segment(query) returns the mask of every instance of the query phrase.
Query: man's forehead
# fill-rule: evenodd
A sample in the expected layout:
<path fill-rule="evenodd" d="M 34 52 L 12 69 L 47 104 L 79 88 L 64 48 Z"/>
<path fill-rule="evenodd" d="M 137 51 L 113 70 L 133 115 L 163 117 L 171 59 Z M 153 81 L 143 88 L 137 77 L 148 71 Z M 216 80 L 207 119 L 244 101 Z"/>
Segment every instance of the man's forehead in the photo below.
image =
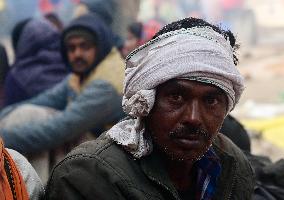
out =
<path fill-rule="evenodd" d="M 94 41 L 93 40 L 89 40 L 89 39 L 82 36 L 73 36 L 69 38 L 68 38 L 65 43 L 65 44 L 68 49 L 68 45 L 69 47 L 72 46 L 88 45 L 91 45 L 93 49 L 94 48 L 96 48 L 97 47 Z"/>
<path fill-rule="evenodd" d="M 72 43 L 77 42 L 75 43 L 80 42 L 87 42 L 87 38 L 84 37 L 80 35 L 73 35 L 69 37 L 66 41 L 68 43 Z"/>
<path fill-rule="evenodd" d="M 96 38 L 95 34 L 90 31 L 83 29 L 73 29 L 69 31 L 65 34 L 65 40 L 64 38 L 66 44 L 67 44 L 71 42 L 87 42 L 93 44 L 97 43 L 95 42 Z"/>
<path fill-rule="evenodd" d="M 224 98 L 228 104 L 228 99 L 229 97 L 227 93 L 219 87 L 215 85 L 208 83 L 201 82 L 196 80 L 182 79 L 172 79 L 162 84 L 157 87 L 157 93 L 160 94 L 167 94 L 167 92 L 177 92 L 177 94 L 188 95 L 193 95 L 201 97 L 217 97 Z M 164 98 L 160 96 L 159 98 Z"/>
<path fill-rule="evenodd" d="M 208 83 L 201 82 L 196 80 L 191 80 L 184 78 L 177 78 L 169 80 L 164 83 L 163 83 L 158 86 L 158 90 L 160 88 L 179 87 L 181 88 L 192 87 L 190 88 L 201 87 L 206 88 L 208 88 L 206 89 L 218 92 L 226 94 L 225 93 L 222 89 L 215 85 Z"/>

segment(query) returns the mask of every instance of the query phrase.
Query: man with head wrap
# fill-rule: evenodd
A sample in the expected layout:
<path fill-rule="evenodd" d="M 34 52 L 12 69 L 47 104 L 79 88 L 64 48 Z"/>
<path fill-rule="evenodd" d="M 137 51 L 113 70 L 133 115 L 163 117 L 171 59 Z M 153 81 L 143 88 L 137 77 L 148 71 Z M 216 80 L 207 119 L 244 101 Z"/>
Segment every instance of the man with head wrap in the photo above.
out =
<path fill-rule="evenodd" d="M 227 199 L 250 200 L 254 185 L 253 172 L 247 160 L 241 151 L 229 140 L 218 132 L 226 115 L 233 109 L 238 101 L 243 90 L 243 79 L 236 68 L 237 59 L 235 55 L 236 44 L 233 34 L 229 31 L 224 31 L 202 20 L 193 18 L 187 18 L 168 25 L 161 29 L 152 40 L 130 53 L 126 59 L 126 64 L 123 103 L 123 109 L 129 116 L 115 125 L 103 135 L 95 141 L 83 144 L 71 152 L 60 164 L 55 167 L 47 188 L 47 199 L 122 199 L 196 199 L 200 200 L 221 199 Z"/>

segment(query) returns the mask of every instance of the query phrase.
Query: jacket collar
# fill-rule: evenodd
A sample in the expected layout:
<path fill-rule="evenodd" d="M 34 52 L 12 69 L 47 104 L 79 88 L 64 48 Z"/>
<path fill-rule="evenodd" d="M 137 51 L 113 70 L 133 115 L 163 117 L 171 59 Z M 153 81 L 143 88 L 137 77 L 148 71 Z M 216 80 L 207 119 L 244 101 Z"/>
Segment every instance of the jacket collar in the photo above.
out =
<path fill-rule="evenodd" d="M 160 156 L 159 156 L 157 151 L 154 150 L 149 156 L 143 157 L 142 157 L 140 161 L 141 167 L 146 176 L 151 180 L 160 186 L 166 191 L 172 195 L 168 195 L 172 197 L 173 195 L 174 199 L 179 200 L 179 196 L 177 191 L 171 181 L 166 171 L 163 163 L 164 163 Z"/>
<path fill-rule="evenodd" d="M 224 199 L 230 199 L 231 194 L 232 196 L 232 191 L 236 183 L 237 167 L 236 159 L 232 156 L 226 152 L 222 150 L 222 143 L 220 147 L 221 140 L 218 138 L 216 143 L 216 139 L 213 145 L 213 147 L 215 152 L 220 159 L 221 164 L 222 168 L 222 171 L 217 183 L 217 189 L 215 195 L 215 197 L 220 197 L 218 198 L 212 198 L 217 200 L 221 197 Z"/>
<path fill-rule="evenodd" d="M 171 181 L 167 173 L 163 164 L 164 162 L 158 154 L 158 152 L 154 150 L 150 155 L 145 157 L 141 158 L 140 163 L 142 169 L 146 176 L 151 180 L 160 186 L 166 191 L 173 197 L 173 199 L 179 200 L 179 196 L 177 191 Z M 236 177 L 236 161 L 232 156 L 225 152 L 217 146 L 216 142 L 213 143 L 213 148 L 215 152 L 220 159 L 222 169 L 220 177 L 218 179 L 215 195 L 214 196 L 213 199 L 217 199 L 215 197 L 226 197 L 223 199 L 230 199 L 231 194 L 233 189 Z"/>

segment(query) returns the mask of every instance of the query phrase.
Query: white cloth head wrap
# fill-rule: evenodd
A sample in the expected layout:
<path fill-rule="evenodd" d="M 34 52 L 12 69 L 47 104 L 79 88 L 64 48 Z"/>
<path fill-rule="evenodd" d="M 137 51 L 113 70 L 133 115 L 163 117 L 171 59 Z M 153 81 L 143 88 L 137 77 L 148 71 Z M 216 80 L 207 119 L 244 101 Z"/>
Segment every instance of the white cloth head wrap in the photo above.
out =
<path fill-rule="evenodd" d="M 124 147 L 137 158 L 150 153 L 152 148 L 151 141 L 144 139 L 144 124 L 141 117 L 147 116 L 153 107 L 155 100 L 155 88 L 159 85 L 171 79 L 176 78 L 194 80 L 215 85 L 222 89 L 228 97 L 228 112 L 232 110 L 238 101 L 244 88 L 243 78 L 234 64 L 233 51 L 229 41 L 225 39 L 223 35 L 219 34 L 210 27 L 193 27 L 195 28 L 181 29 L 165 33 L 152 40 L 130 53 L 126 59 L 126 66 L 124 88 L 124 93 L 122 105 L 125 112 L 134 118 L 118 123 L 106 133 L 116 142 Z"/>

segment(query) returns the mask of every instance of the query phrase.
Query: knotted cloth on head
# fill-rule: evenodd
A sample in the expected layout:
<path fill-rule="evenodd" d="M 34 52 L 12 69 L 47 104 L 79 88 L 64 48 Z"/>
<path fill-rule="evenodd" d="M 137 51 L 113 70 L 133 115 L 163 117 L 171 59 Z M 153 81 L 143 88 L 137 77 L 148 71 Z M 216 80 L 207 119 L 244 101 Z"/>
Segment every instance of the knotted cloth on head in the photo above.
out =
<path fill-rule="evenodd" d="M 124 93 L 122 105 L 125 112 L 133 118 L 117 124 L 107 133 L 112 139 L 123 146 L 135 156 L 138 158 L 151 152 L 151 141 L 141 140 L 144 132 L 144 125 L 141 119 L 149 114 L 155 102 L 155 88 L 159 85 L 171 79 L 185 79 L 198 81 L 214 85 L 222 89 L 228 97 L 228 103 L 227 112 L 230 112 L 235 106 L 239 99 L 244 88 L 243 78 L 234 64 L 233 51 L 229 41 L 210 27 L 194 27 L 192 28 L 175 30 L 163 34 L 141 46 L 129 54 L 126 60 L 126 64 L 124 88 Z"/>

